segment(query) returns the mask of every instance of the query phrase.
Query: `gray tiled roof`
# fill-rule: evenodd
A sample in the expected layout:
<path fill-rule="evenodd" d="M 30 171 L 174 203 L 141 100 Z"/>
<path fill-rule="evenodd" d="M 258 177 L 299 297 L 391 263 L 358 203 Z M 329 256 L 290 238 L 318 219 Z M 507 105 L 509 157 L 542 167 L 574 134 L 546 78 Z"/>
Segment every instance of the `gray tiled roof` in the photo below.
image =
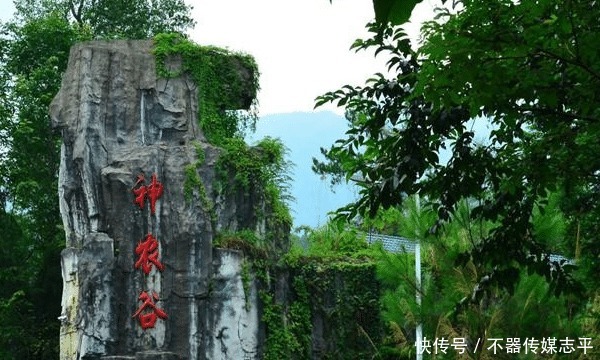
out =
<path fill-rule="evenodd" d="M 403 237 L 384 235 L 369 233 L 367 236 L 367 243 L 370 245 L 378 242 L 382 243 L 384 249 L 390 252 L 398 252 L 415 253 L 415 242 Z"/>
<path fill-rule="evenodd" d="M 415 242 L 406 238 L 397 236 L 384 235 L 372 233 L 368 233 L 366 237 L 367 241 L 369 245 L 380 242 L 385 250 L 396 253 L 400 252 L 413 253 L 415 252 Z M 563 259 L 567 264 L 574 264 L 574 261 L 565 257 L 561 255 L 555 254 L 550 254 L 549 257 L 551 262 L 557 262 L 560 264 Z"/>
<path fill-rule="evenodd" d="M 572 265 L 574 264 L 574 260 L 567 258 L 561 255 L 555 254 L 550 254 L 549 257 L 551 262 L 558 262 L 559 264 L 564 260 L 566 264 L 570 264 Z"/>

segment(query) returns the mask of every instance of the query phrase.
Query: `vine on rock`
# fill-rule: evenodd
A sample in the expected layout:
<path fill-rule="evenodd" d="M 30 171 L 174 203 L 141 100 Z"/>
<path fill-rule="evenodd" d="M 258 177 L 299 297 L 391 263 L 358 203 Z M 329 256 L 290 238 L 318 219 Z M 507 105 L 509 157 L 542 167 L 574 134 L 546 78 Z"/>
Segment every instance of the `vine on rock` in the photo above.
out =
<path fill-rule="evenodd" d="M 256 104 L 256 94 L 259 89 L 258 79 L 259 75 L 257 64 L 252 56 L 212 46 L 201 46 L 196 44 L 177 33 L 161 34 L 154 37 L 154 54 L 156 58 L 158 76 L 165 78 L 171 78 L 179 76 L 185 73 L 189 74 L 198 86 L 198 117 L 200 125 L 208 141 L 214 145 L 220 146 L 228 138 L 242 138 L 246 130 L 253 130 L 257 119 Z M 169 66 L 169 59 L 180 57 L 182 66 Z"/>
<path fill-rule="evenodd" d="M 246 236 L 246 240 L 251 241 L 251 245 L 258 246 L 258 252 L 270 254 L 274 258 L 289 250 L 289 230 L 292 224 L 292 220 L 287 203 L 293 198 L 289 194 L 289 177 L 288 172 L 291 165 L 285 158 L 286 154 L 286 148 L 280 140 L 267 137 L 254 146 L 249 146 L 243 139 L 235 138 L 226 139 L 223 144 L 223 151 L 216 164 L 217 174 L 214 189 L 219 193 L 242 194 L 251 205 L 258 219 L 264 219 L 266 233 L 263 240 L 257 241 L 251 237 Z"/>
<path fill-rule="evenodd" d="M 257 220 L 264 220 L 264 234 L 256 228 L 242 227 L 233 232 L 224 231 L 217 235 L 214 245 L 243 250 L 247 257 L 241 269 L 241 279 L 246 298 L 245 309 L 249 309 L 251 305 L 248 301 L 252 280 L 260 283 L 261 318 L 266 328 L 266 341 L 262 356 L 266 359 L 303 359 L 318 356 L 322 358 L 356 358 L 373 357 L 376 351 L 370 346 L 372 337 L 377 340 L 380 336 L 379 309 L 379 288 L 374 276 L 374 264 L 363 259 L 334 261 L 332 257 L 282 257 L 290 250 L 289 233 L 292 221 L 287 203 L 291 198 L 288 187 L 290 163 L 285 160 L 286 148 L 278 139 L 266 138 L 254 146 L 249 146 L 243 139 L 244 131 L 254 127 L 256 116 L 254 99 L 258 86 L 258 72 L 253 57 L 209 46 L 199 46 L 177 34 L 162 34 L 154 37 L 158 76 L 169 78 L 189 74 L 198 86 L 198 117 L 200 126 L 208 141 L 222 150 L 215 166 L 216 176 L 213 188 L 216 194 L 228 194 L 251 206 Z M 204 163 L 206 155 L 200 144 L 196 144 L 197 160 L 185 168 L 186 181 L 183 195 L 189 203 L 196 194 L 200 199 L 203 209 L 215 217 L 214 205 L 207 193 L 198 172 Z M 247 112 L 227 110 L 249 107 Z M 248 226 L 255 226 L 259 221 L 248 221 Z M 323 339 L 320 343 L 314 343 L 315 336 Z M 280 289 L 282 281 L 290 285 Z"/>

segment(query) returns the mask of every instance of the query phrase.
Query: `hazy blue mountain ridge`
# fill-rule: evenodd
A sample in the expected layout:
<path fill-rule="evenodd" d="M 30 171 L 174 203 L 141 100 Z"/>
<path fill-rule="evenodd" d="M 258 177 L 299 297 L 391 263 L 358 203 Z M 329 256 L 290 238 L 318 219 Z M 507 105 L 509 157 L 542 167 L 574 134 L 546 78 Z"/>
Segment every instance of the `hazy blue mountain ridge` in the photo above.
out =
<path fill-rule="evenodd" d="M 337 115 L 331 112 L 297 112 L 295 113 L 275 114 L 262 117 L 258 120 L 256 132 L 247 136 L 246 140 L 251 144 L 267 136 L 281 139 L 289 151 L 289 159 L 294 165 L 290 174 L 292 181 L 290 189 L 295 201 L 290 204 L 294 221 L 294 227 L 305 225 L 315 227 L 325 224 L 327 220 L 327 213 L 333 211 L 355 199 L 355 193 L 350 185 L 339 185 L 334 188 L 335 194 L 332 190 L 328 179 L 323 179 L 311 171 L 312 157 L 322 158 L 320 147 L 328 148 L 338 139 L 342 138 L 347 128 L 346 121 L 343 116 Z"/>

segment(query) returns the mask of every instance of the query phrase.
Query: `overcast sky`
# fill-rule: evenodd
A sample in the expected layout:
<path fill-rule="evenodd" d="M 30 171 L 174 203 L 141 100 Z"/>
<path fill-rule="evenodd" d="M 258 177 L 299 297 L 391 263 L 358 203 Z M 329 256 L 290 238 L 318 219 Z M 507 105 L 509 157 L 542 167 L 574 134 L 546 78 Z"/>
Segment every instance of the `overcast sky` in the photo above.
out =
<path fill-rule="evenodd" d="M 214 45 L 248 53 L 256 58 L 261 74 L 261 91 L 259 95 L 259 105 L 260 115 L 301 111 L 312 111 L 315 97 L 327 91 L 335 90 L 345 84 L 360 85 L 372 74 L 384 69 L 383 60 L 376 61 L 372 54 L 362 52 L 357 54 L 348 50 L 354 39 L 367 35 L 365 26 L 374 16 L 371 0 L 334 0 L 332 4 L 327 0 L 208 0 L 200 1 L 186 0 L 194 6 L 192 15 L 197 22 L 196 28 L 189 33 L 192 39 L 201 45 Z M 413 21 L 431 16 L 434 0 L 425 0 L 423 5 L 413 13 Z M 0 0 L 0 19 L 5 21 L 10 18 L 14 10 L 11 0 Z"/>
<path fill-rule="evenodd" d="M 261 115 L 299 111 L 312 111 L 315 97 L 328 91 L 335 90 L 346 84 L 360 85 L 372 74 L 385 69 L 383 59 L 376 60 L 372 53 L 348 51 L 354 40 L 367 35 L 365 25 L 374 18 L 373 3 L 369 0 L 335 0 L 331 3 L 327 0 L 220 0 L 218 1 L 194 1 L 193 17 L 198 22 L 191 35 L 192 39 L 201 44 L 210 44 L 248 52 L 256 58 L 261 72 L 261 91 L 258 95 Z M 423 5 L 413 13 L 413 19 L 419 20 L 431 16 L 434 0 L 425 0 Z M 413 33 L 416 37 L 416 28 Z"/>
<path fill-rule="evenodd" d="M 332 4 L 327 0 L 185 0 L 194 4 L 193 17 L 198 23 L 190 35 L 193 40 L 202 45 L 214 45 L 248 53 L 256 58 L 261 74 L 259 100 L 260 116 L 297 112 L 313 112 L 314 98 L 328 91 L 335 90 L 346 84 L 360 85 L 375 72 L 384 71 L 384 59 L 376 60 L 371 53 L 355 53 L 348 49 L 355 39 L 368 35 L 364 27 L 374 16 L 371 0 L 333 0 Z M 326 213 L 352 200 L 354 196 L 349 188 L 339 188 L 335 195 L 330 193 L 326 181 L 320 181 L 309 173 L 310 157 L 318 155 L 319 146 L 327 146 L 344 131 L 344 127 L 331 128 L 330 124 L 322 124 L 318 121 L 334 122 L 330 115 L 321 114 L 316 116 L 310 124 L 314 129 L 313 135 L 290 134 L 286 126 L 277 134 L 281 137 L 291 135 L 291 141 L 300 135 L 300 154 L 296 154 L 299 159 L 295 171 L 296 182 L 292 186 L 304 192 L 300 196 L 295 194 L 298 202 L 292 205 L 296 225 L 304 224 L 314 226 L 323 224 Z M 416 22 L 432 16 L 433 3 L 440 0 L 425 0 L 413 13 L 412 20 Z M 0 0 L 0 20 L 7 21 L 14 11 L 11 0 Z M 283 118 L 298 122 L 299 116 L 266 117 L 271 132 L 265 131 L 262 135 L 274 135 L 278 124 L 274 119 Z M 415 39 L 419 31 L 414 25 L 409 31 Z M 341 114 L 342 110 L 333 107 L 323 108 Z M 297 181 L 312 182 L 302 185 Z"/>
<path fill-rule="evenodd" d="M 382 69 L 381 62 L 376 62 L 371 54 L 356 55 L 348 50 L 356 37 L 366 34 L 365 25 L 373 16 L 372 2 L 367 0 L 335 0 L 332 5 L 326 0 L 221 0 L 217 1 L 199 1 L 194 6 L 193 15 L 198 23 L 191 35 L 196 42 L 203 44 L 212 44 L 250 53 L 256 58 L 261 72 L 261 90 L 259 94 L 260 114 L 268 114 L 298 111 L 311 111 L 314 105 L 314 97 L 346 84 L 359 84 L 372 74 Z"/>

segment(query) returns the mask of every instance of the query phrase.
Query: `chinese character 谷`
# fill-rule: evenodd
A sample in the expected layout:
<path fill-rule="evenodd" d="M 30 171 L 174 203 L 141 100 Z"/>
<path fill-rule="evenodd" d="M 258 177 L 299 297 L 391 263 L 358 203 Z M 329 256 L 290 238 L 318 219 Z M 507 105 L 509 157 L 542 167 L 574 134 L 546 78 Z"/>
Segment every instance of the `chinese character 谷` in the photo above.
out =
<path fill-rule="evenodd" d="M 153 328 L 156 322 L 157 318 L 165 319 L 168 317 L 165 311 L 157 307 L 154 301 L 158 301 L 159 299 L 157 294 L 153 292 L 152 298 L 146 291 L 142 291 L 139 297 L 139 300 L 144 302 L 137 310 L 132 317 L 133 318 L 138 317 L 141 327 L 145 330 L 149 328 Z M 153 312 L 142 313 L 146 308 L 150 308 Z"/>

